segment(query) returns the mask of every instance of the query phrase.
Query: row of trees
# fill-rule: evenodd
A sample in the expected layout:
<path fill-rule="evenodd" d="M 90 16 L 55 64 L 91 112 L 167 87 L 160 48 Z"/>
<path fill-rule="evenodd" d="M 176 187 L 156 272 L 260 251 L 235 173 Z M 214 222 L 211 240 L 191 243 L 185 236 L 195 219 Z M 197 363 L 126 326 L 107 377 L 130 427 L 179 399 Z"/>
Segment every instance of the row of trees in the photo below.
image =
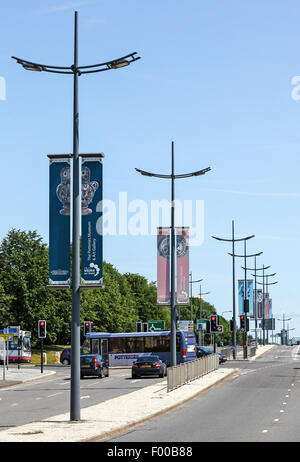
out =
<path fill-rule="evenodd" d="M 0 248 L 0 328 L 12 325 L 20 325 L 22 329 L 31 330 L 33 344 L 37 342 L 37 323 L 39 319 L 47 319 L 47 343 L 69 344 L 71 337 L 71 294 L 69 290 L 49 290 L 47 287 L 49 275 L 48 270 L 49 265 L 48 261 L 49 255 L 48 248 L 36 231 L 24 231 L 12 229 L 2 241 Z M 170 328 L 170 315 L 168 307 L 156 305 L 156 285 L 152 282 L 148 282 L 142 275 L 129 273 L 121 274 L 110 263 L 104 262 L 103 273 L 104 289 L 93 289 L 81 291 L 81 320 L 92 320 L 97 331 L 118 332 L 135 331 L 137 321 L 160 320 L 165 320 L 166 328 Z M 214 307 L 202 300 L 202 317 L 207 318 L 216 311 Z M 221 322 L 224 326 L 224 333 L 222 337 L 223 344 L 232 342 L 228 324 L 222 317 Z M 180 309 L 180 318 L 188 320 L 191 312 L 187 306 Z M 195 321 L 199 308 L 199 298 L 193 298 L 193 302 Z"/>

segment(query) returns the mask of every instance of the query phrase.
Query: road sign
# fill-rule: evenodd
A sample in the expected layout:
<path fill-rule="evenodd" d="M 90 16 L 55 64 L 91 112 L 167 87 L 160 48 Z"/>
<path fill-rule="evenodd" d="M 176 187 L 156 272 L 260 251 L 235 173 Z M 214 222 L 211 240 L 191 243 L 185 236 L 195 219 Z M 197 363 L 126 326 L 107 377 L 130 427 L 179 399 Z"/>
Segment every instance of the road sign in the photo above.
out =
<path fill-rule="evenodd" d="M 163 320 L 156 320 L 152 321 L 148 321 L 148 332 L 153 332 L 158 331 L 165 330 L 165 321 Z"/>
<path fill-rule="evenodd" d="M 207 322 L 209 322 L 209 320 L 207 319 L 200 319 L 198 320 L 197 321 L 197 330 L 201 332 L 207 330 Z"/>
<path fill-rule="evenodd" d="M 9 334 L 5 333 L 7 334 L 0 334 L 0 341 L 13 341 L 13 334 Z"/>
<path fill-rule="evenodd" d="M 178 330 L 187 331 L 193 331 L 194 329 L 194 324 L 193 320 L 186 321 L 184 320 L 179 320 L 181 321 L 177 321 L 177 326 Z"/>

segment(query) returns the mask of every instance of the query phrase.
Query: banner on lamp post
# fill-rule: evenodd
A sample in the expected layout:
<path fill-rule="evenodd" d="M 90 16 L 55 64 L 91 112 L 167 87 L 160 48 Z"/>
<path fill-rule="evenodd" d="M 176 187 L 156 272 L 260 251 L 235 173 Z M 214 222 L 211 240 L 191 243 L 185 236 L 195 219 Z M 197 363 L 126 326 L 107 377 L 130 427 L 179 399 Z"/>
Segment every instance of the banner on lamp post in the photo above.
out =
<path fill-rule="evenodd" d="M 157 305 L 170 305 L 170 281 L 169 283 L 170 275 L 170 227 L 158 227 L 157 230 Z"/>
<path fill-rule="evenodd" d="M 103 252 L 102 219 L 103 179 L 103 168 L 102 159 L 103 155 L 86 155 L 82 154 L 81 181 L 81 280 L 83 285 L 92 287 L 96 285 L 102 284 L 103 278 Z"/>
<path fill-rule="evenodd" d="M 70 176 L 70 161 L 67 156 L 59 155 L 49 155 L 50 162 L 49 167 L 49 282 L 50 286 L 70 285 Z"/>
<path fill-rule="evenodd" d="M 176 305 L 189 305 L 189 228 L 187 227 L 176 228 L 176 242 L 177 282 Z"/>
<path fill-rule="evenodd" d="M 254 303 L 253 284 L 253 280 L 247 280 L 247 299 L 249 303 L 249 311 L 247 312 L 247 316 L 252 317 L 254 316 Z M 239 315 L 241 315 L 245 314 L 244 311 L 244 298 L 245 300 L 244 293 L 245 281 L 243 280 L 239 280 L 238 283 L 238 288 L 239 308 Z"/>
<path fill-rule="evenodd" d="M 262 319 L 263 317 L 262 304 L 263 306 L 263 294 L 262 289 L 257 289 L 256 291 L 256 295 L 257 313 L 257 319 Z"/>
<path fill-rule="evenodd" d="M 269 294 L 267 293 L 265 293 L 265 313 L 264 317 L 265 319 L 269 319 L 271 317 L 270 314 L 270 303 Z"/>

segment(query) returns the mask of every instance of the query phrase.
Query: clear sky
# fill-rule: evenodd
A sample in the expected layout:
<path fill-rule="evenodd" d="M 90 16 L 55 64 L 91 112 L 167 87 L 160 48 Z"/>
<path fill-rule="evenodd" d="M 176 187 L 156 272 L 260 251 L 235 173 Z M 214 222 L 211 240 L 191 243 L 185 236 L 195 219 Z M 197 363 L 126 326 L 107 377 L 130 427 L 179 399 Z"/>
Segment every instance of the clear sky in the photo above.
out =
<path fill-rule="evenodd" d="M 280 281 L 270 288 L 275 319 L 289 318 L 290 336 L 300 335 L 299 257 L 300 251 L 299 182 L 300 108 L 295 77 L 300 76 L 300 6 L 298 0 L 253 0 L 249 2 L 237 0 L 186 0 L 109 0 L 19 0 L 2 4 L 0 19 L 0 104 L 2 175 L 0 186 L 1 207 L 0 240 L 13 228 L 37 231 L 48 244 L 48 153 L 72 152 L 72 77 L 25 71 L 11 59 L 12 55 L 37 62 L 67 67 L 73 63 L 73 22 L 75 9 L 79 14 L 79 64 L 84 65 L 103 62 L 137 51 L 142 59 L 123 69 L 79 77 L 80 152 L 104 152 L 104 196 L 118 207 L 119 193 L 126 193 L 128 204 L 137 200 L 144 201 L 150 210 L 151 200 L 171 199 L 168 181 L 141 177 L 134 168 L 169 174 L 171 142 L 175 142 L 175 169 L 179 173 L 211 167 L 211 171 L 202 177 L 180 180 L 176 184 L 176 199 L 203 202 L 203 242 L 190 248 L 190 268 L 194 279 L 203 278 L 202 292 L 211 291 L 206 299 L 215 306 L 219 314 L 232 308 L 232 264 L 230 244 L 216 242 L 211 236 L 230 237 L 232 219 L 238 236 L 256 235 L 246 246 L 249 253 L 264 252 L 257 260 L 258 266 L 271 265 L 270 272 L 278 273 L 268 282 Z M 120 271 L 140 273 L 150 281 L 156 281 L 156 240 L 154 235 L 120 235 L 117 229 L 116 235 L 106 235 L 104 243 L 104 258 Z M 237 279 L 243 279 L 242 260 L 237 259 Z M 137 213 L 129 207 L 128 220 Z M 282 322 L 276 321 L 276 332 L 282 328 Z M 199 286 L 194 284 L 193 293 L 199 292 Z M 241 243 L 236 253 L 244 253 Z M 249 266 L 254 264 L 253 259 L 248 259 Z"/>

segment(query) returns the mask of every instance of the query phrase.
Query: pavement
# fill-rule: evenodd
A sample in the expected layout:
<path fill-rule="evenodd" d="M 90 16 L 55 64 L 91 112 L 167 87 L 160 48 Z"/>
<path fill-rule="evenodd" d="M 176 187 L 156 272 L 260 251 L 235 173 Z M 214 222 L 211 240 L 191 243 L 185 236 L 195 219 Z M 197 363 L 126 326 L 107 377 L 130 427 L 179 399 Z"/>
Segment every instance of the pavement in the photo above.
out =
<path fill-rule="evenodd" d="M 177 407 L 208 389 L 221 382 L 237 372 L 239 360 L 231 361 L 233 368 L 220 368 L 198 379 L 192 381 L 170 392 L 167 392 L 167 381 L 164 380 L 155 384 L 103 402 L 93 406 L 82 408 L 80 412 L 80 421 L 70 421 L 70 413 L 65 413 L 46 419 L 0 431 L 0 442 L 84 442 L 100 440 L 108 437 L 135 426 Z M 0 381 L 0 390 L 26 382 L 34 380 L 43 380 L 56 373 L 54 367 L 50 370 L 44 366 L 42 374 L 40 368 L 23 367 L 10 367 L 5 372 L 5 380 Z M 257 348 L 256 356 L 249 358 L 248 361 L 253 361 L 274 347 L 276 345 L 265 345 Z"/>

